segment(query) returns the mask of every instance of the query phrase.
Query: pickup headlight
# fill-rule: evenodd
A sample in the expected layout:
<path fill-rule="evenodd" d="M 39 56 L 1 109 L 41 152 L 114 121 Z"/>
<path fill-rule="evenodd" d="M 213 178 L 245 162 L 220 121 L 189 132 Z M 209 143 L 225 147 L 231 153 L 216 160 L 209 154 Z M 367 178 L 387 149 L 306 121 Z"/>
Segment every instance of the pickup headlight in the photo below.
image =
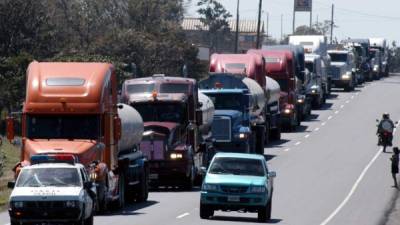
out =
<path fill-rule="evenodd" d="M 263 186 L 254 186 L 250 188 L 250 192 L 253 193 L 264 193 L 266 190 L 267 189 Z"/>
<path fill-rule="evenodd" d="M 203 184 L 202 189 L 202 190 L 207 191 L 216 191 L 218 190 L 218 186 L 214 184 Z"/>
<path fill-rule="evenodd" d="M 20 201 L 14 201 L 16 202 L 12 202 L 12 206 L 15 208 L 20 209 L 24 207 L 24 202 Z"/>
<path fill-rule="evenodd" d="M 79 203 L 78 201 L 66 201 L 65 204 L 66 207 L 69 208 L 74 208 L 78 207 Z"/>
<path fill-rule="evenodd" d="M 177 159 L 182 159 L 183 158 L 183 154 L 181 153 L 171 153 L 170 156 L 170 158 L 174 160 Z"/>

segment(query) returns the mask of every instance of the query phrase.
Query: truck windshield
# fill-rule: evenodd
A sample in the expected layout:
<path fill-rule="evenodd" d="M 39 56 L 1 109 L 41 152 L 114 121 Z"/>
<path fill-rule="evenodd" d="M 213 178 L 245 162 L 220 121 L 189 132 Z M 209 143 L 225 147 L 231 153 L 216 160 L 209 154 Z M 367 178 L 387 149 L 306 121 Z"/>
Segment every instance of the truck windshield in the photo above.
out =
<path fill-rule="evenodd" d="M 233 94 L 229 93 L 219 94 L 211 94 L 207 93 L 207 95 L 213 102 L 214 106 L 216 110 L 235 110 L 242 111 L 242 110 L 245 105 L 241 100 L 242 98 L 242 94 Z"/>
<path fill-rule="evenodd" d="M 50 186 L 63 187 L 78 187 L 82 186 L 82 184 L 78 170 L 74 168 L 54 168 L 45 167 L 43 168 L 35 168 L 23 169 L 20 174 L 15 187 L 46 187 Z"/>
<path fill-rule="evenodd" d="M 160 93 L 183 93 L 185 94 L 189 92 L 189 84 L 181 83 L 164 83 L 160 85 Z"/>
<path fill-rule="evenodd" d="M 158 121 L 161 122 L 173 122 L 183 124 L 187 121 L 187 112 L 186 105 L 181 103 L 152 103 L 148 104 L 136 104 L 132 106 L 139 112 L 142 117 L 144 122 Z"/>
<path fill-rule="evenodd" d="M 343 54 L 331 53 L 330 55 L 329 53 L 332 62 L 347 62 L 347 54 Z"/>
<path fill-rule="evenodd" d="M 251 159 L 224 157 L 216 157 L 210 166 L 210 168 L 209 173 L 214 174 L 232 174 L 236 175 L 257 176 L 265 176 L 265 171 L 261 160 L 255 159 Z"/>
<path fill-rule="evenodd" d="M 97 115 L 78 115 L 74 116 L 66 115 L 27 115 L 27 137 L 33 139 L 86 139 L 95 140 L 99 138 L 100 134 L 100 117 Z"/>
<path fill-rule="evenodd" d="M 126 86 L 126 89 L 129 94 L 140 93 L 151 93 L 154 89 L 155 84 L 130 84 Z"/>

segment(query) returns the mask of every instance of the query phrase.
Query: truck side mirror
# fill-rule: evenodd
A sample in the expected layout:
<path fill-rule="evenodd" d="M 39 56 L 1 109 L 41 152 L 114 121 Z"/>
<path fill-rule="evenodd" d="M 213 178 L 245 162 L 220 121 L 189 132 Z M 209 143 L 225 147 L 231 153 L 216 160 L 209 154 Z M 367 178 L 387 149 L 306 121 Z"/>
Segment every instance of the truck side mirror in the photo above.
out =
<path fill-rule="evenodd" d="M 15 186 L 15 181 L 11 181 L 9 182 L 8 182 L 7 186 L 9 189 L 13 189 Z"/>
<path fill-rule="evenodd" d="M 114 117 L 113 121 L 114 125 L 114 140 L 119 141 L 121 138 L 122 134 L 122 130 L 121 119 L 118 117 Z"/>
<path fill-rule="evenodd" d="M 7 129 L 7 138 L 11 143 L 14 140 L 15 136 L 15 132 L 14 127 L 15 121 L 14 117 L 7 117 L 7 123 L 6 121 Z"/>
<path fill-rule="evenodd" d="M 197 125 L 202 125 L 203 123 L 203 112 L 200 110 L 196 110 L 196 119 Z"/>

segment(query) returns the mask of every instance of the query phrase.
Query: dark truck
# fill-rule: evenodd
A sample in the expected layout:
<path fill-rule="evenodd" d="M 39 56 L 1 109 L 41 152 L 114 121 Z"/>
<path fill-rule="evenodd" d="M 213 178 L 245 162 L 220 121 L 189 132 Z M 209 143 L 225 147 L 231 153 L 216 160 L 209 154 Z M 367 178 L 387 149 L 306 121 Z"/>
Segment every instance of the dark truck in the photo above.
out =
<path fill-rule="evenodd" d="M 209 77 L 199 82 L 200 91 L 209 97 L 213 102 L 216 110 L 215 111 L 212 133 L 215 141 L 214 145 L 217 151 L 245 153 L 251 153 L 264 154 L 264 128 L 263 117 L 265 117 L 265 111 L 266 97 L 262 88 L 257 82 L 240 74 L 216 73 L 211 73 Z M 279 89 L 278 83 L 275 87 Z"/>
<path fill-rule="evenodd" d="M 177 185 L 189 189 L 191 189 L 195 180 L 198 181 L 201 176 L 201 172 L 200 168 L 207 165 L 210 159 L 208 153 L 212 151 L 211 127 L 214 111 L 214 107 L 210 99 L 198 92 L 197 83 L 194 79 L 175 77 L 167 77 L 163 75 L 155 75 L 151 77 L 127 80 L 123 83 L 122 92 L 122 100 L 136 109 L 142 116 L 144 123 L 144 132 L 143 139 L 140 145 L 142 151 L 147 157 L 149 161 L 150 177 L 150 185 L 154 187 L 165 185 Z"/>
<path fill-rule="evenodd" d="M 263 112 L 259 119 L 259 124 L 264 124 L 264 130 L 260 125 L 258 132 L 264 132 L 263 139 L 266 144 L 269 139 L 280 139 L 281 125 L 280 121 L 279 100 L 279 91 L 277 92 L 273 84 L 268 84 L 265 74 L 265 62 L 263 56 L 256 54 L 212 54 L 209 72 L 214 73 L 240 74 L 253 80 L 262 88 L 266 98 L 265 107 L 261 109 Z M 261 150 L 261 143 L 260 148 Z"/>

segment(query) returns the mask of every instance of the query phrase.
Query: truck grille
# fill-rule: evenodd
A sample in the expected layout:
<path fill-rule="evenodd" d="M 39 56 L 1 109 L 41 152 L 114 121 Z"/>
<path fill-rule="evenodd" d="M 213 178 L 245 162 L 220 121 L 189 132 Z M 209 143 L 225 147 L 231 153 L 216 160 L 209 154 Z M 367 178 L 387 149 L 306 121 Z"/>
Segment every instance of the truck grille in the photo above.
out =
<path fill-rule="evenodd" d="M 225 142 L 230 142 L 231 140 L 231 119 L 226 117 L 214 117 L 214 120 L 212 126 L 212 133 L 213 137 L 216 141 Z"/>
<path fill-rule="evenodd" d="M 249 187 L 243 186 L 221 186 L 221 190 L 226 193 L 243 193 L 247 192 L 248 188 Z"/>
<path fill-rule="evenodd" d="M 328 68 L 330 69 L 328 70 L 330 75 L 332 76 L 332 79 L 340 79 L 341 74 L 339 73 L 341 73 L 340 68 L 332 66 Z"/>
<path fill-rule="evenodd" d="M 150 140 L 143 140 L 140 144 L 140 149 L 149 160 L 164 160 L 164 154 L 165 150 L 164 145 L 164 141 L 160 140 L 148 141 Z"/>

